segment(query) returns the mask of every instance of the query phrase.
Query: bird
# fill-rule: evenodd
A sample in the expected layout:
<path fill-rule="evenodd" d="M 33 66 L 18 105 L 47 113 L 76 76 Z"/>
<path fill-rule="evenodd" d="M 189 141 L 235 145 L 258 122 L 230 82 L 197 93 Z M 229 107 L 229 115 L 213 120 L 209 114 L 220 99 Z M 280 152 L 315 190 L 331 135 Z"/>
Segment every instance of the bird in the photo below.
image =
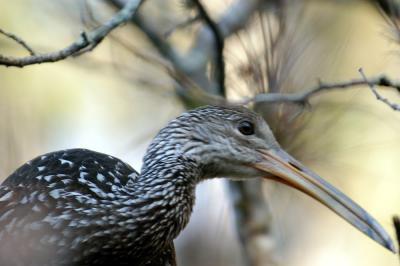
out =
<path fill-rule="evenodd" d="M 275 139 L 271 130 L 261 116 L 245 107 L 224 105 L 220 106 L 203 106 L 184 113 L 171 121 L 154 137 L 144 156 L 140 173 L 136 172 L 130 165 L 112 156 L 85 149 L 69 149 L 48 153 L 37 157 L 21 166 L 0 184 L 0 266 L 79 266 L 106 265 L 169 266 L 177 265 L 173 241 L 187 225 L 194 206 L 196 185 L 201 181 L 217 178 L 227 178 L 245 180 L 256 178 L 272 179 L 302 191 L 328 207 L 355 227 L 389 250 L 395 250 L 392 240 L 380 224 L 369 214 L 344 194 L 302 164 L 282 149 Z"/>

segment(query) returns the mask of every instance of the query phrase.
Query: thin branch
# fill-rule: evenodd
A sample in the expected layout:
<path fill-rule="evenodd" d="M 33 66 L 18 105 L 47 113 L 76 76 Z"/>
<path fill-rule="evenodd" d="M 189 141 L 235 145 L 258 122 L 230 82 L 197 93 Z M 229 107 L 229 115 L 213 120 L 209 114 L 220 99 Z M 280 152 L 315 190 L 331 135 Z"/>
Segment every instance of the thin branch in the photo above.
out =
<path fill-rule="evenodd" d="M 218 26 L 211 18 L 199 0 L 192 0 L 198 10 L 200 16 L 205 22 L 213 34 L 214 35 L 215 49 L 215 77 L 217 81 L 218 86 L 218 90 L 217 94 L 222 95 L 220 96 L 225 96 L 225 62 L 223 57 L 224 45 L 224 38 Z"/>
<path fill-rule="evenodd" d="M 310 98 L 319 94 L 324 91 L 338 89 L 343 89 L 352 88 L 356 86 L 365 85 L 381 86 L 395 88 L 400 94 L 400 82 L 391 80 L 383 74 L 379 76 L 367 79 L 363 78 L 359 79 L 354 79 L 346 81 L 330 83 L 324 83 L 320 81 L 317 86 L 314 87 L 305 91 L 298 92 L 285 94 L 279 93 L 267 93 L 259 94 L 254 97 L 250 99 L 245 100 L 242 104 L 246 104 L 251 102 L 284 103 L 291 103 L 304 105 L 307 104 Z"/>
<path fill-rule="evenodd" d="M 11 57 L 0 55 L 0 65 L 19 67 L 23 67 L 29 65 L 36 64 L 59 61 L 83 51 L 90 51 L 100 43 L 104 38 L 107 35 L 113 30 L 122 24 L 130 20 L 134 15 L 144 0 L 129 0 L 120 11 L 102 25 L 87 33 L 85 32 L 81 33 L 80 37 L 74 42 L 66 47 L 58 51 L 49 53 L 36 54 L 25 57 Z"/>
<path fill-rule="evenodd" d="M 375 88 L 375 84 L 371 83 L 367 78 L 362 68 L 360 68 L 359 71 L 361 75 L 375 96 L 377 100 L 381 101 L 386 104 L 394 110 L 396 111 L 400 111 L 400 106 L 399 104 L 390 102 L 388 99 L 379 94 L 377 90 Z"/>
<path fill-rule="evenodd" d="M 33 49 L 23 40 L 19 37 L 11 33 L 5 32 L 4 30 L 0 29 L 0 34 L 1 34 L 11 39 L 20 45 L 26 50 L 28 51 L 30 55 L 35 55 L 35 53 Z"/>
<path fill-rule="evenodd" d="M 257 9 L 265 2 L 261 0 L 236 0 L 231 4 L 217 20 L 217 24 L 224 38 L 226 38 L 235 33 L 246 26 L 249 20 Z M 198 33 L 194 41 L 194 45 L 184 57 L 186 58 L 185 63 L 185 67 L 188 73 L 194 73 L 200 76 L 199 73 L 206 73 L 206 68 L 210 58 L 215 51 L 215 44 L 214 46 L 215 39 L 213 35 L 210 31 L 209 27 L 203 27 Z M 211 83 L 212 86 L 207 87 L 201 86 L 205 89 L 214 93 L 218 91 L 215 85 Z"/>

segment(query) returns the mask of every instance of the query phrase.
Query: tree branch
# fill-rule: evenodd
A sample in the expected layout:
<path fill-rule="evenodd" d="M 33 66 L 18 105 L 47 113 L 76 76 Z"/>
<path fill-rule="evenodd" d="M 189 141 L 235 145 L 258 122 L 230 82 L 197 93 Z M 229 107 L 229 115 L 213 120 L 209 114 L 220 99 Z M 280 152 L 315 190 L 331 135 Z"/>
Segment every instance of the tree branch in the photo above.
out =
<path fill-rule="evenodd" d="M 244 27 L 254 12 L 265 2 L 261 0 L 235 0 L 219 18 L 216 23 L 223 37 L 226 38 Z M 214 47 L 214 37 L 210 31 L 209 27 L 203 27 L 198 33 L 195 39 L 193 46 L 184 57 L 186 58 L 185 63 L 185 68 L 188 73 L 194 73 L 194 77 L 200 73 L 205 73 L 208 61 L 215 51 Z M 212 93 L 218 93 L 218 90 L 212 84 L 207 87 L 201 86 Z M 200 82 L 199 85 L 203 85 Z"/>
<path fill-rule="evenodd" d="M 211 18 L 199 0 L 192 0 L 198 10 L 200 16 L 205 22 L 214 35 L 215 49 L 215 77 L 217 81 L 218 87 L 218 94 L 225 97 L 225 64 L 223 56 L 224 46 L 224 38 L 218 26 Z"/>
<path fill-rule="evenodd" d="M 261 180 L 255 179 L 256 180 L 236 181 L 228 181 L 229 194 L 235 210 L 236 228 L 239 238 L 241 242 L 245 261 L 245 265 L 257 266 L 266 265 L 273 266 L 280 265 L 280 259 L 277 253 L 277 247 L 273 227 L 273 216 L 270 207 L 264 197 Z"/>
<path fill-rule="evenodd" d="M 307 104 L 310 98 L 319 94 L 324 91 L 332 90 L 337 89 L 343 89 L 352 88 L 356 86 L 365 85 L 381 86 L 386 87 L 390 87 L 396 89 L 400 94 L 400 82 L 396 81 L 393 81 L 384 75 L 379 76 L 367 79 L 365 78 L 358 79 L 354 79 L 346 81 L 330 83 L 324 83 L 320 81 L 317 86 L 307 90 L 294 93 L 283 94 L 281 93 L 267 93 L 259 94 L 252 98 L 246 100 L 241 104 L 246 104 L 252 102 L 277 103 L 288 103 L 299 104 L 303 105 Z"/>
<path fill-rule="evenodd" d="M 205 90 L 214 94 L 220 94 L 214 83 L 207 78 L 206 73 L 207 64 L 215 51 L 215 39 L 212 32 L 208 26 L 202 27 L 196 35 L 193 47 L 185 54 L 179 52 L 172 48 L 166 40 L 147 22 L 139 16 L 134 16 L 131 21 L 134 24 L 145 34 L 154 46 L 164 58 L 168 59 L 177 71 L 184 74 L 189 78 L 194 81 L 197 85 Z M 253 13 L 263 2 L 262 0 L 236 0 L 221 16 L 215 23 L 221 31 L 222 38 L 226 38 L 239 30 L 245 26 Z M 115 7 L 120 8 L 125 4 L 126 0 L 108 0 Z"/>
<path fill-rule="evenodd" d="M 395 103 L 390 102 L 388 99 L 379 94 L 377 90 L 375 88 L 375 84 L 369 82 L 362 68 L 360 68 L 359 71 L 363 78 L 366 82 L 368 86 L 371 90 L 374 95 L 375 95 L 376 99 L 383 102 L 393 109 L 393 110 L 398 111 L 400 110 L 400 105 Z"/>
<path fill-rule="evenodd" d="M 4 30 L 0 29 L 0 34 L 1 34 L 13 40 L 20 45 L 26 50 L 28 51 L 30 55 L 35 55 L 35 53 L 33 49 L 23 40 L 19 37 L 11 33 L 5 32 Z"/>
<path fill-rule="evenodd" d="M 19 67 L 23 67 L 29 65 L 36 64 L 59 61 L 83 51 L 90 51 L 100 43 L 104 38 L 108 34 L 113 30 L 122 24 L 128 21 L 132 18 L 143 1 L 144 0 L 128 0 L 120 11 L 103 24 L 92 31 L 87 33 L 83 32 L 76 41 L 64 48 L 56 52 L 37 54 L 34 53 L 29 56 L 23 57 L 12 57 L 0 55 L 0 65 Z M 20 38 L 16 39 L 20 41 Z"/>

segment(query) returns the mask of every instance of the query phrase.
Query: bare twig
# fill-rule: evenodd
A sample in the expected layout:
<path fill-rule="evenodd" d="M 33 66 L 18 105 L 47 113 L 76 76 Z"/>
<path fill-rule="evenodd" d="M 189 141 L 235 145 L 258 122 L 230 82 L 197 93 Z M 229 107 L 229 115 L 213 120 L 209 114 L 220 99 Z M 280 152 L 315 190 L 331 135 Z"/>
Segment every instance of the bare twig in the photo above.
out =
<path fill-rule="evenodd" d="M 293 93 L 284 94 L 280 93 L 267 93 L 259 94 L 252 98 L 240 103 L 245 104 L 252 102 L 282 103 L 290 103 L 299 104 L 303 105 L 307 103 L 310 98 L 322 92 L 322 91 L 338 89 L 344 89 L 351 88 L 356 86 L 365 85 L 381 86 L 394 88 L 400 92 L 400 82 L 396 81 L 393 81 L 384 75 L 379 76 L 367 79 L 363 78 L 359 79 L 354 79 L 346 81 L 329 83 L 324 83 L 319 81 L 318 85 L 310 89 L 304 91 Z"/>
<path fill-rule="evenodd" d="M 360 68 L 359 71 L 361 75 L 375 96 L 377 100 L 384 102 L 386 104 L 393 109 L 393 110 L 398 111 L 400 110 L 400 105 L 395 103 L 390 102 L 388 99 L 379 94 L 377 90 L 375 88 L 375 84 L 370 82 L 367 78 L 362 68 Z"/>
<path fill-rule="evenodd" d="M 128 0 L 120 11 L 102 25 L 87 33 L 83 32 L 76 41 L 64 48 L 58 51 L 49 53 L 35 54 L 25 57 L 11 57 L 0 55 L 0 64 L 7 66 L 23 67 L 28 65 L 51 62 L 59 61 L 76 54 L 83 50 L 90 51 L 100 43 L 105 36 L 120 25 L 130 20 L 136 12 L 143 0 Z"/>
<path fill-rule="evenodd" d="M 194 4 L 197 8 L 200 16 L 205 22 L 212 32 L 214 36 L 215 48 L 215 77 L 217 81 L 218 86 L 218 90 L 217 94 L 222 95 L 220 96 L 225 96 L 225 64 L 223 56 L 224 46 L 224 38 L 218 26 L 211 18 L 208 14 L 204 7 L 199 0 L 192 0 Z"/>
<path fill-rule="evenodd" d="M 0 34 L 1 34 L 13 40 L 23 47 L 24 49 L 28 51 L 30 55 L 35 55 L 35 53 L 33 49 L 23 40 L 19 37 L 11 33 L 5 32 L 4 30 L 0 29 Z"/>
<path fill-rule="evenodd" d="M 224 38 L 226 38 L 246 26 L 248 20 L 254 13 L 265 1 L 260 0 L 235 0 L 216 21 L 219 29 Z M 209 27 L 203 27 L 198 33 L 194 42 L 194 45 L 185 56 L 185 58 L 189 59 L 191 58 L 195 60 L 187 60 L 185 65 L 187 72 L 199 74 L 200 72 L 205 73 L 208 61 L 215 51 L 214 38 L 213 34 L 210 31 Z M 207 87 L 201 86 L 209 91 L 214 92 L 218 91 L 212 83 Z M 199 79 L 200 83 L 201 79 Z"/>

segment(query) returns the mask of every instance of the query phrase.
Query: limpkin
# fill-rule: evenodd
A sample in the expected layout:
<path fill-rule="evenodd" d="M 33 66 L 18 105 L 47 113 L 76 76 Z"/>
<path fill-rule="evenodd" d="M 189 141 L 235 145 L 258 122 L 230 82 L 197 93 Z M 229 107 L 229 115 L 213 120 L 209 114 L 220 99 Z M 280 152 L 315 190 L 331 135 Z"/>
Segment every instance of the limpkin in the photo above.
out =
<path fill-rule="evenodd" d="M 259 115 L 243 107 L 228 107 L 206 106 L 184 113 L 164 127 L 153 140 L 144 157 L 140 175 L 127 164 L 114 157 L 88 150 L 80 149 L 63 150 L 42 155 L 24 164 L 8 177 L 0 187 L 0 266 L 15 265 L 49 266 L 58 265 L 176 265 L 173 241 L 188 222 L 195 199 L 195 187 L 200 181 L 217 177 L 244 178 L 262 177 L 274 179 L 304 192 L 328 207 L 371 238 L 393 251 L 394 247 L 389 236 L 374 218 L 341 192 L 312 172 L 280 148 L 268 126 Z"/>

